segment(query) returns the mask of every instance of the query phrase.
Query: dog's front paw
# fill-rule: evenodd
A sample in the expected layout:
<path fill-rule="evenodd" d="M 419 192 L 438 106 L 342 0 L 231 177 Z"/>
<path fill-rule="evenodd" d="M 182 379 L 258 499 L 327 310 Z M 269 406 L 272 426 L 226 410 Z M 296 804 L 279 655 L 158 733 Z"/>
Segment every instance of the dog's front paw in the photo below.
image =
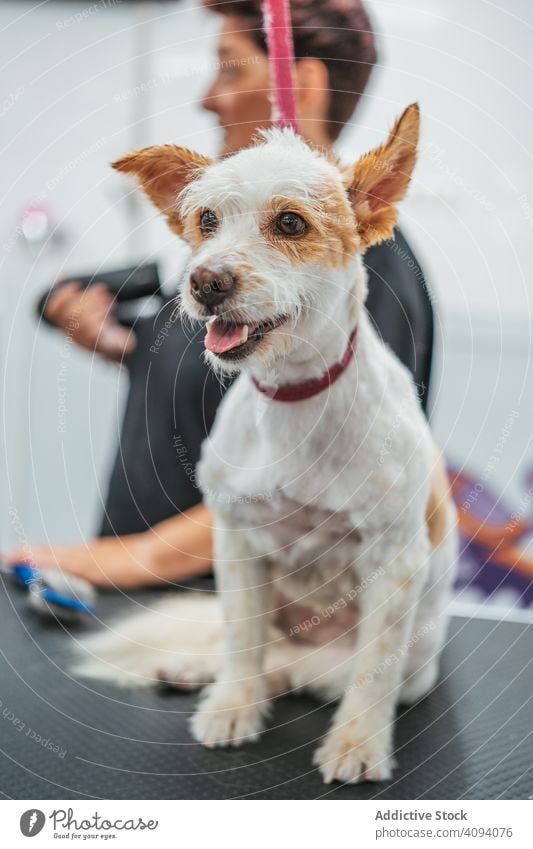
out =
<path fill-rule="evenodd" d="M 329 784 L 335 781 L 353 784 L 364 781 L 383 781 L 390 778 L 395 764 L 390 752 L 390 746 L 386 735 L 381 734 L 366 738 L 354 722 L 332 729 L 314 755 L 313 763 L 317 765 L 325 783 Z"/>
<path fill-rule="evenodd" d="M 223 683 L 216 683 L 208 688 L 191 723 L 193 737 L 207 747 L 239 746 L 244 743 L 257 741 L 264 726 L 264 718 L 268 710 L 269 703 L 265 686 L 234 685 Z"/>

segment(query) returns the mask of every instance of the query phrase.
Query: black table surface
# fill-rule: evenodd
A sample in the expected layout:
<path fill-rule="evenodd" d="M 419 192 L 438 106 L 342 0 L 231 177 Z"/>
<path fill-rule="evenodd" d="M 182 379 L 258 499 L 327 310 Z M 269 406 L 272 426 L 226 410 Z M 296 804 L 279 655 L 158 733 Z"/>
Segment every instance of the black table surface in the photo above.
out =
<path fill-rule="evenodd" d="M 78 681 L 69 674 L 73 642 L 91 625 L 68 630 L 29 611 L 24 594 L 7 580 L 0 587 L 0 791 L 5 799 L 233 799 L 237 798 L 318 799 L 533 799 L 532 627 L 524 624 L 461 618 L 452 618 L 438 686 L 416 706 L 401 710 L 396 725 L 395 744 L 398 767 L 389 783 L 324 786 L 312 762 L 312 753 L 332 717 L 333 709 L 301 696 L 277 699 L 270 725 L 259 743 L 229 750 L 206 750 L 192 740 L 187 726 L 197 696 L 154 690 L 123 689 L 107 683 Z M 97 614 L 103 621 L 127 610 L 130 602 L 111 592 L 100 597 Z M 138 594 L 146 604 L 156 595 Z"/>

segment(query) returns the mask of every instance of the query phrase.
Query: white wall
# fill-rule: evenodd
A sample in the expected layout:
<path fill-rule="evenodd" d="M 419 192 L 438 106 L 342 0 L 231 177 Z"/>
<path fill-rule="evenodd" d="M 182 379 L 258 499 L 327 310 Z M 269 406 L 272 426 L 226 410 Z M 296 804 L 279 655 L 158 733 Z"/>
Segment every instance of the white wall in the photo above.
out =
<path fill-rule="evenodd" d="M 110 160 L 134 146 L 173 140 L 213 153 L 218 143 L 212 119 L 194 107 L 213 69 L 214 22 L 191 3 L 90 4 L 5 2 L 0 6 L 2 38 L 0 113 L 2 136 L 0 264 L 4 428 L 6 437 L 0 497 L 18 513 L 28 540 L 75 539 L 92 532 L 100 511 L 100 492 L 119 428 L 124 386 L 116 369 L 67 346 L 51 332 L 37 329 L 31 311 L 37 294 L 56 275 L 127 263 L 155 255 L 163 258 L 166 277 L 179 267 L 180 248 L 164 227 L 107 166 Z M 532 75 L 528 60 L 533 10 L 528 0 L 514 0 L 502 9 L 484 0 L 372 0 L 369 5 L 382 46 L 381 63 L 355 124 L 342 135 L 341 151 L 349 159 L 380 141 L 396 115 L 412 100 L 420 101 L 424 124 L 422 156 L 401 220 L 432 284 L 438 315 L 438 368 L 434 388 L 434 427 L 451 460 L 481 472 L 493 453 L 511 411 L 519 411 L 490 480 L 516 497 L 522 489 L 521 468 L 533 459 L 530 443 L 533 391 L 530 376 L 530 245 L 533 232 Z M 51 240 L 30 252 L 17 230 L 21 210 L 38 195 L 57 223 L 61 241 Z M 4 545 L 23 541 L 3 508 Z M 58 403 L 63 398 L 67 410 L 63 431 L 59 430 Z"/>
<path fill-rule="evenodd" d="M 437 343 L 438 372 L 433 383 L 433 427 L 450 460 L 476 474 L 491 468 L 487 484 L 511 500 L 524 491 L 523 470 L 533 467 L 532 431 L 533 393 L 531 350 L 533 254 L 530 249 L 533 236 L 533 76 L 531 65 L 533 5 L 527 0 L 498 4 L 477 0 L 373 0 L 368 4 L 377 32 L 382 34 L 382 62 L 355 127 L 342 140 L 343 150 L 359 151 L 381 140 L 384 127 L 412 99 L 420 102 L 423 123 L 422 150 L 410 196 L 403 206 L 401 219 L 434 291 L 439 331 Z M 500 444 L 510 416 L 513 420 L 512 433 Z"/>
<path fill-rule="evenodd" d="M 76 538 L 94 525 L 97 508 L 94 490 L 112 446 L 113 406 L 117 390 L 117 370 L 77 351 L 49 331 L 38 331 L 33 311 L 37 296 L 57 275 L 125 262 L 129 254 L 129 219 L 107 163 L 130 146 L 128 105 L 115 102 L 110 95 L 114 88 L 130 86 L 135 67 L 131 30 L 132 14 L 111 8 L 95 13 L 79 23 L 68 20 L 84 6 L 72 3 L 48 3 L 31 10 L 27 3 L 5 3 L 0 8 L 2 43 L 2 214 L 0 222 L 3 350 L 4 354 L 4 401 L 7 460 L 2 495 L 19 515 L 28 539 Z M 35 199 L 47 208 L 57 227 L 57 235 L 30 249 L 20 236 L 20 217 L 24 208 Z M 7 521 L 3 536 L 8 544 L 23 542 L 21 528 Z M 67 408 L 64 416 L 60 414 L 59 405 Z"/>

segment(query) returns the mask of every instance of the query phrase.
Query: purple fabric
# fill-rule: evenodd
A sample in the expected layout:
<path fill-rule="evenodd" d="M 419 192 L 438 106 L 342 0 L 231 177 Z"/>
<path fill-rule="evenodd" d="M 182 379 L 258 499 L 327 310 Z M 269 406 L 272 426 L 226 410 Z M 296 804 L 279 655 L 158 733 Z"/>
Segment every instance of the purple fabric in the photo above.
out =
<path fill-rule="evenodd" d="M 523 561 L 520 568 L 511 568 L 500 558 L 505 546 L 486 546 L 478 539 L 470 539 L 462 527 L 460 537 L 460 553 L 457 578 L 455 588 L 458 596 L 486 598 L 498 605 L 526 607 L 533 606 L 533 577 L 528 571 L 528 566 L 533 560 L 531 556 Z M 450 478 L 455 481 L 453 489 L 454 498 L 460 517 L 466 513 L 484 524 L 487 530 L 494 526 L 516 526 L 516 518 L 526 523 L 526 531 L 509 543 L 521 550 L 533 537 L 532 507 L 533 503 L 533 469 L 527 471 L 524 476 L 526 494 L 518 504 L 510 506 L 504 502 L 488 483 L 462 470 L 449 469 Z"/>

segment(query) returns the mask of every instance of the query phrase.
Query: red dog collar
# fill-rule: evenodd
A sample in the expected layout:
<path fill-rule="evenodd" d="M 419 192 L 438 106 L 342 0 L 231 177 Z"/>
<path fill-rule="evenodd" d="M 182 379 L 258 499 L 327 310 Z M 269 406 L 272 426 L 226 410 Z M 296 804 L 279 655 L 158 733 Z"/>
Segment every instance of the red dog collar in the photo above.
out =
<path fill-rule="evenodd" d="M 286 402 L 300 401 L 313 397 L 334 384 L 350 363 L 355 352 L 357 332 L 356 326 L 350 336 L 347 348 L 341 360 L 333 364 L 322 376 L 298 383 L 281 385 L 276 387 L 261 384 L 255 377 L 251 378 L 256 388 L 272 400 Z"/>

